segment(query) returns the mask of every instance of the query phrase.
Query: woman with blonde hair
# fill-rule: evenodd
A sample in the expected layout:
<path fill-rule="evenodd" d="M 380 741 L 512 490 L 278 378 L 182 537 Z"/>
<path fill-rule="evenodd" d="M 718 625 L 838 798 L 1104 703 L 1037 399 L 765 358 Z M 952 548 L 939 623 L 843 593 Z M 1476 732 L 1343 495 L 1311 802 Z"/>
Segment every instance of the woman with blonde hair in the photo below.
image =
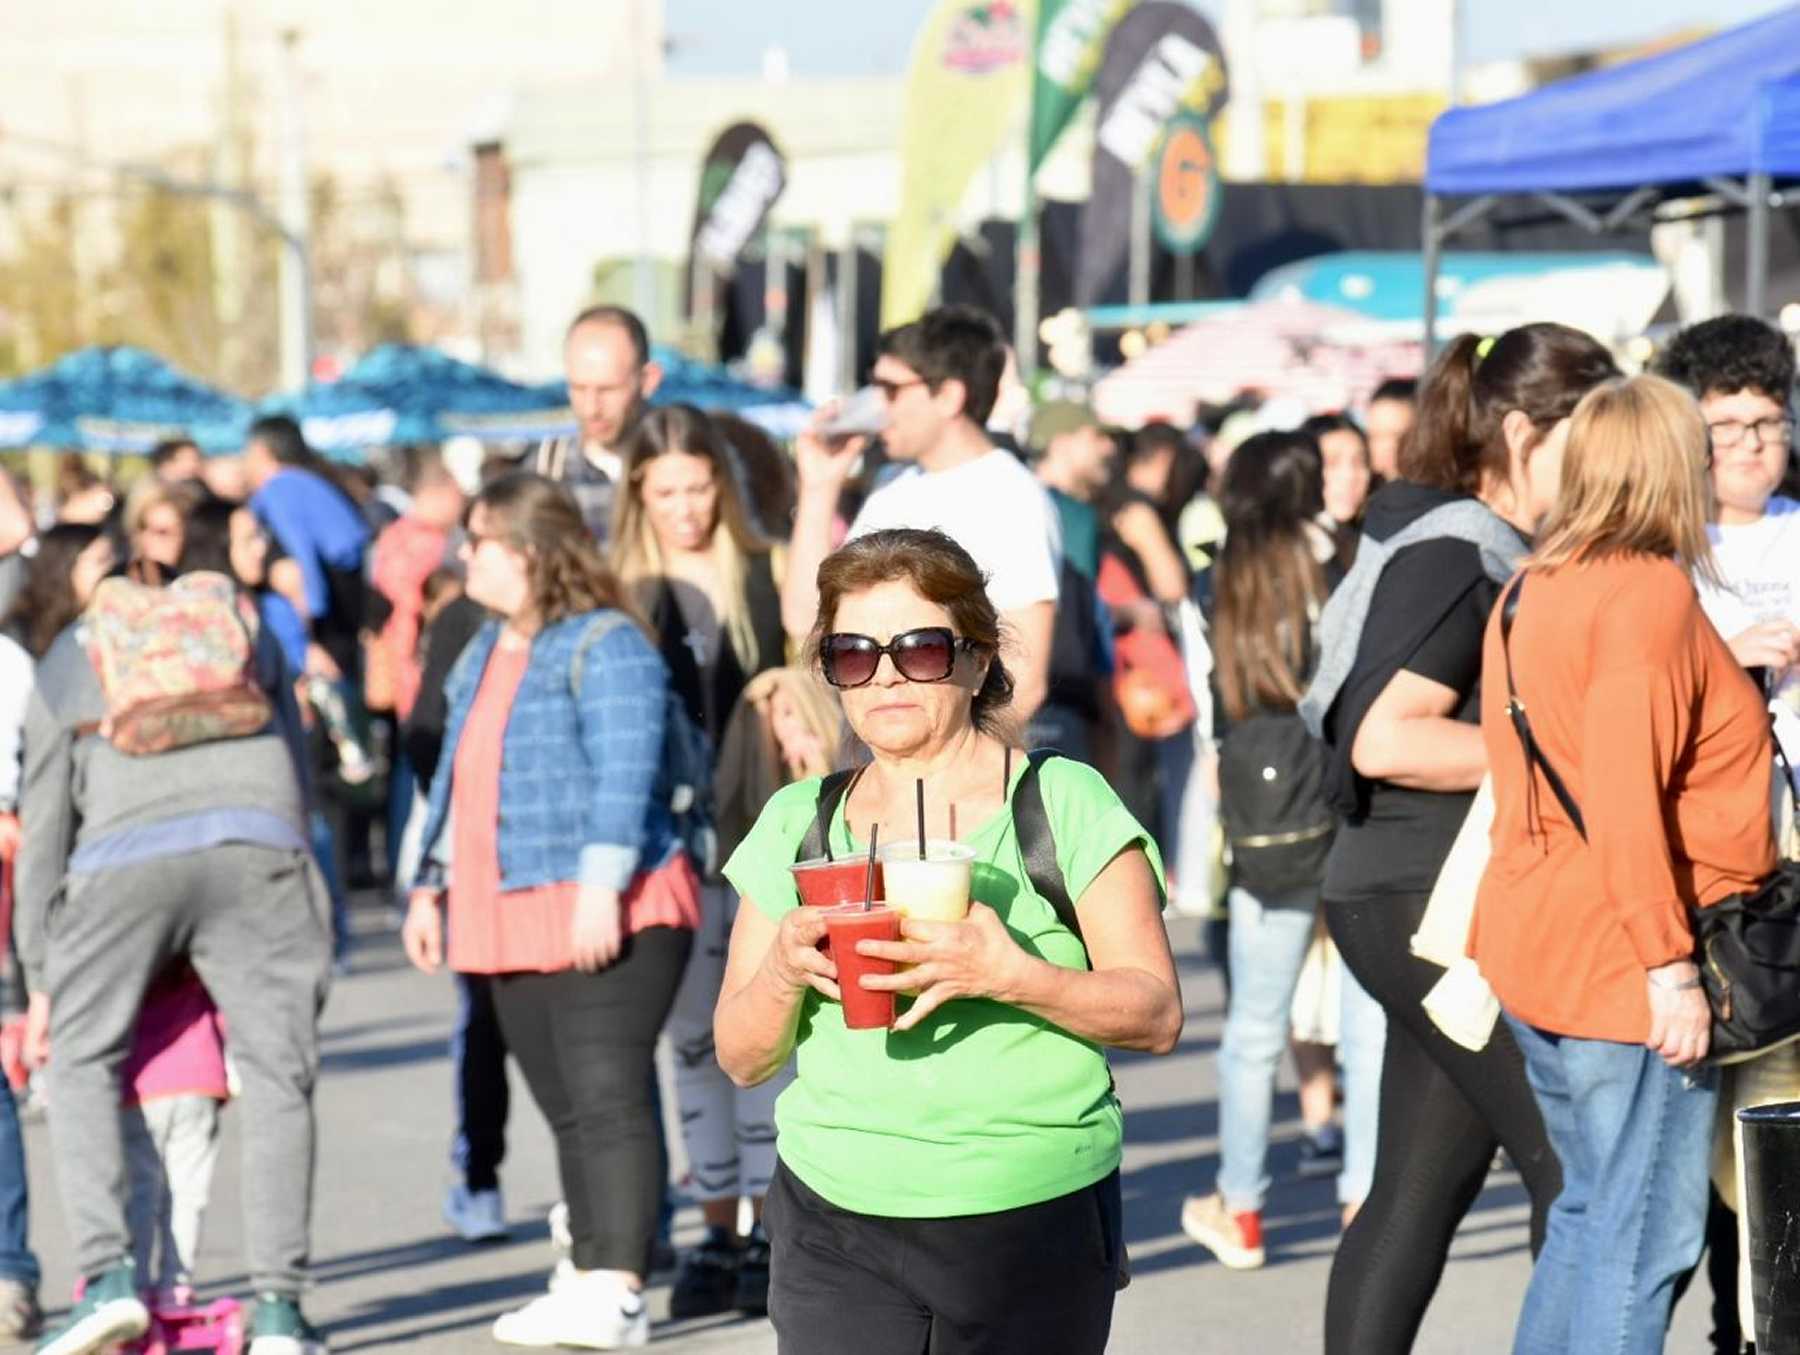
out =
<path fill-rule="evenodd" d="M 183 551 L 188 517 L 207 497 L 204 487 L 192 482 L 165 482 L 152 475 L 141 478 L 127 494 L 123 514 L 123 525 L 133 562 L 148 562 L 167 571 L 175 570 Z"/>
<path fill-rule="evenodd" d="M 825 775 L 839 766 L 844 724 L 841 712 L 828 687 L 806 668 L 788 667 L 765 670 L 747 685 L 720 744 L 715 799 L 721 858 L 727 858 L 749 831 L 771 795 L 796 780 Z"/>
<path fill-rule="evenodd" d="M 1514 1340 L 1518 1355 L 1595 1349 L 1660 1352 L 1677 1280 L 1701 1252 L 1717 1074 L 1703 1067 L 1712 1022 L 1695 963 L 1690 911 L 1754 888 L 1776 863 L 1767 803 L 1770 738 L 1760 696 L 1700 608 L 1693 579 L 1713 573 L 1706 531 L 1709 438 L 1698 407 L 1680 387 L 1653 375 L 1603 383 L 1583 399 L 1571 418 L 1556 503 L 1486 630 L 1481 721 L 1496 793 L 1491 859 L 1479 894 L 1469 948 L 1503 1005 L 1564 1174 Z"/>
<path fill-rule="evenodd" d="M 673 405 L 652 410 L 641 419 L 623 449 L 625 473 L 616 501 L 611 553 L 615 569 L 652 625 L 674 688 L 695 724 L 720 746 L 729 718 L 752 678 L 785 662 L 787 643 L 780 612 L 780 579 L 774 554 L 753 528 L 731 449 L 711 417 L 690 405 Z M 708 879 L 702 891 L 702 926 L 668 1026 L 675 1052 L 684 1139 L 709 1233 L 685 1258 L 671 1294 L 671 1315 L 678 1320 L 731 1310 L 760 1315 L 766 1304 L 768 1250 L 758 1225 L 746 1239 L 738 1235 L 739 1199 L 748 1196 L 757 1214 L 774 1168 L 772 1115 L 742 1102 L 716 1065 L 712 1024 L 737 897 L 722 880 Z"/>

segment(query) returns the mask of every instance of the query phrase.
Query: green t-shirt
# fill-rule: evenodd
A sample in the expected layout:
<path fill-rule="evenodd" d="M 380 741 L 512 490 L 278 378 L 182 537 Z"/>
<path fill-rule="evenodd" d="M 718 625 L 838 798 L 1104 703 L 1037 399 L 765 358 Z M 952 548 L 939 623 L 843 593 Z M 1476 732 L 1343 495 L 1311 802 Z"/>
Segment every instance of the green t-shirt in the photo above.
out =
<path fill-rule="evenodd" d="M 846 1030 L 840 1005 L 809 991 L 804 1000 L 796 1050 L 798 1077 L 776 1103 L 780 1157 L 810 1188 L 843 1210 L 879 1216 L 929 1218 L 996 1212 L 1056 1198 L 1103 1179 L 1120 1164 L 1123 1122 L 1103 1050 L 1021 1009 L 985 999 L 953 1000 L 912 1031 Z M 1161 882 L 1161 864 L 1153 842 L 1097 771 L 1069 759 L 1052 759 L 1041 768 L 1041 790 L 1069 893 L 1076 900 L 1121 850 L 1136 845 L 1146 852 Z M 1086 968 L 1082 942 L 1059 922 L 1050 903 L 1030 890 L 1009 809 L 962 839 L 977 851 L 971 895 L 997 912 L 1017 943 L 1042 959 L 1073 969 Z M 733 887 L 773 920 L 799 905 L 789 868 L 815 812 L 819 781 L 811 778 L 778 791 L 724 869 Z M 850 839 L 840 806 L 830 828 L 835 851 L 867 850 Z"/>

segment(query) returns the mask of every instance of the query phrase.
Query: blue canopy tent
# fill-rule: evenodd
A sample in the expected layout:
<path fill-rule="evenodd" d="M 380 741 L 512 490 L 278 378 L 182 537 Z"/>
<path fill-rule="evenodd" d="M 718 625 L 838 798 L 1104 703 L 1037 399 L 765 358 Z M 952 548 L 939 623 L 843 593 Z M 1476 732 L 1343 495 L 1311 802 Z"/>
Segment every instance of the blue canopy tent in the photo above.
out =
<path fill-rule="evenodd" d="M 1510 199 L 1527 198 L 1597 234 L 1663 218 L 1671 200 L 1710 195 L 1749 213 L 1747 308 L 1760 315 L 1766 304 L 1770 205 L 1776 184 L 1800 177 L 1800 4 L 1654 57 L 1560 81 L 1522 97 L 1483 106 L 1450 109 L 1434 121 L 1429 138 L 1424 216 L 1426 342 L 1434 344 L 1438 266 L 1446 241 Z"/>
<path fill-rule="evenodd" d="M 434 442 L 465 434 L 488 440 L 526 439 L 550 435 L 569 425 L 566 394 L 559 385 L 524 385 L 429 347 L 389 343 L 367 353 L 336 382 L 310 384 L 302 390 L 276 396 L 262 403 L 262 413 L 286 413 L 299 420 L 308 443 L 323 454 L 343 458 L 371 446 Z"/>
<path fill-rule="evenodd" d="M 40 445 L 109 453 L 142 453 L 168 437 L 189 436 L 208 452 L 237 450 L 251 417 L 251 405 L 184 374 L 145 350 L 122 346 L 84 348 L 64 357 L 47 368 L 0 385 L 0 446 Z"/>
<path fill-rule="evenodd" d="M 576 431 L 564 381 L 521 384 L 428 347 L 392 343 L 370 351 L 335 382 L 310 384 L 302 390 L 273 397 L 260 407 L 264 413 L 286 413 L 299 420 L 309 445 L 327 455 L 344 459 L 368 447 L 435 442 L 461 435 L 492 441 L 536 440 Z M 654 354 L 665 373 L 651 404 L 692 403 L 707 409 L 739 412 L 780 433 L 782 422 L 803 419 L 808 409 L 794 392 L 764 390 L 732 378 L 722 369 L 689 359 L 673 349 L 657 348 Z"/>

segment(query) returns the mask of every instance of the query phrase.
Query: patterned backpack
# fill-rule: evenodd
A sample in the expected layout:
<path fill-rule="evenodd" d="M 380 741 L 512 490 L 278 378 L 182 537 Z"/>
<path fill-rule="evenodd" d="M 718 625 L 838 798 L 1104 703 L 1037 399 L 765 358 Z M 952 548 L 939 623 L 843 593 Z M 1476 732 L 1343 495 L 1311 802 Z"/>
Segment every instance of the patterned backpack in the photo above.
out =
<path fill-rule="evenodd" d="M 101 582 L 85 613 L 87 647 L 106 699 L 104 720 L 81 731 L 98 733 L 124 754 L 141 756 L 259 733 L 273 720 L 272 703 L 255 676 L 255 652 L 258 621 L 253 606 L 227 575 L 195 571 L 161 588 L 118 577 Z"/>

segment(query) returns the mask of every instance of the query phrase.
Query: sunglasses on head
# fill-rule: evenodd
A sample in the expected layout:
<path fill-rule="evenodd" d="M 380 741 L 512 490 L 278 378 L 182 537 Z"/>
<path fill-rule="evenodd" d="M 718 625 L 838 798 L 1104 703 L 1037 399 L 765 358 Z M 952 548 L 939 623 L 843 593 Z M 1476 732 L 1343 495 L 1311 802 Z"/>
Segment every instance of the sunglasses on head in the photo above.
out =
<path fill-rule="evenodd" d="M 883 655 L 889 656 L 901 677 L 911 682 L 932 683 L 946 681 L 951 677 L 959 650 L 977 650 L 980 642 L 957 637 L 949 627 L 926 627 L 899 633 L 884 645 L 869 636 L 852 633 L 831 633 L 823 638 L 820 651 L 821 667 L 826 681 L 837 688 L 856 688 L 867 684 L 874 679 Z"/>

